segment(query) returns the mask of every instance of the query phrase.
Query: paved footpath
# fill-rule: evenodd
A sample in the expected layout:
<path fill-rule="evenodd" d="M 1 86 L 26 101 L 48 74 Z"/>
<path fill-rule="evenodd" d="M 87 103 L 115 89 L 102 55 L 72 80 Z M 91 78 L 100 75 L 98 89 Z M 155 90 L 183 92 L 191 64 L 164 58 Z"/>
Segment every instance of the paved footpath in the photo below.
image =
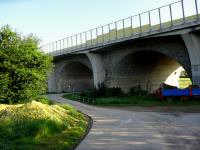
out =
<path fill-rule="evenodd" d="M 134 106 L 131 111 L 131 109 L 126 110 L 115 108 L 110 109 L 86 105 L 78 102 L 67 100 L 62 98 L 60 94 L 51 94 L 53 95 L 48 95 L 52 100 L 63 103 L 68 103 L 72 105 L 84 113 L 92 117 L 93 121 L 93 125 L 89 133 L 83 141 L 79 145 L 76 150 L 200 150 L 200 112 L 193 113 L 177 111 L 156 111 L 152 112 L 144 111 L 134 111 Z"/>

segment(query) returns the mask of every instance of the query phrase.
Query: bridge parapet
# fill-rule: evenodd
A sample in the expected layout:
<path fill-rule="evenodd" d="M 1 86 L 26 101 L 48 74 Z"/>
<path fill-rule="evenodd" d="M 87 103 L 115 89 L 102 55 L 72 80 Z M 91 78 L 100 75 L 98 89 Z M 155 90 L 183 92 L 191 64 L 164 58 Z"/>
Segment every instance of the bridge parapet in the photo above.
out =
<path fill-rule="evenodd" d="M 51 55 L 56 56 L 68 53 L 73 53 L 79 51 L 83 51 L 89 49 L 100 47 L 115 43 L 133 39 L 147 36 L 161 33 L 189 27 L 194 26 L 200 24 L 200 0 L 182 0 L 148 11 L 120 20 L 86 31 L 63 39 L 47 44 L 41 47 L 42 51 Z"/>

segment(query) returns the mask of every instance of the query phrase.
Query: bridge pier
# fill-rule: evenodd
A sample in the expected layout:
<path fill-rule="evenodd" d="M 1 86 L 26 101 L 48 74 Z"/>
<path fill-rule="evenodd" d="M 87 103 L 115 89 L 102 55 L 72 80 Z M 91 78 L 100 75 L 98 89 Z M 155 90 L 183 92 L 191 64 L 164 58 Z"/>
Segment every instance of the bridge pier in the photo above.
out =
<path fill-rule="evenodd" d="M 187 34 L 183 34 L 182 37 L 188 50 L 189 55 L 191 63 L 192 77 L 193 85 L 197 85 L 200 86 L 200 35 L 199 35 L 196 33 L 185 33 Z"/>
<path fill-rule="evenodd" d="M 48 87 L 48 91 L 49 93 L 53 93 L 57 92 L 56 80 L 55 73 L 56 72 L 52 72 L 48 77 L 48 82 L 47 80 Z"/>
<path fill-rule="evenodd" d="M 97 87 L 98 87 L 98 84 L 103 83 L 105 80 L 105 70 L 103 66 L 103 62 L 102 57 L 100 54 L 88 53 L 85 54 L 88 56 L 88 57 L 92 66 L 93 76 L 94 82 L 94 86 Z"/>

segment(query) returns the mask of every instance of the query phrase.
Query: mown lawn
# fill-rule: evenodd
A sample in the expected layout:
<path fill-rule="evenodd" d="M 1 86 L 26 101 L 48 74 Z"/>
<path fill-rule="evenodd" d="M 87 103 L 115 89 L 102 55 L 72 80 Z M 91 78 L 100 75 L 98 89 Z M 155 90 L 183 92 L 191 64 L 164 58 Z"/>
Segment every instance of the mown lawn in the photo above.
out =
<path fill-rule="evenodd" d="M 32 103 L 27 104 L 9 105 L 1 104 L 0 107 L 0 149 L 11 150 L 17 149 L 24 150 L 65 150 L 72 149 L 80 140 L 85 134 L 88 124 L 88 119 L 84 115 L 77 111 L 69 105 L 48 105 L 33 101 Z"/>
<path fill-rule="evenodd" d="M 95 105 L 100 106 L 121 106 L 195 106 L 199 105 L 200 107 L 200 98 L 191 99 L 187 99 L 183 98 L 184 99 L 175 98 L 159 99 L 153 96 L 149 95 L 145 95 L 143 96 L 130 96 L 116 97 L 112 97 L 96 98 L 95 103 Z M 76 98 L 78 97 L 73 94 L 67 94 L 63 97 L 72 100 L 80 101 L 80 99 L 78 99 Z"/>

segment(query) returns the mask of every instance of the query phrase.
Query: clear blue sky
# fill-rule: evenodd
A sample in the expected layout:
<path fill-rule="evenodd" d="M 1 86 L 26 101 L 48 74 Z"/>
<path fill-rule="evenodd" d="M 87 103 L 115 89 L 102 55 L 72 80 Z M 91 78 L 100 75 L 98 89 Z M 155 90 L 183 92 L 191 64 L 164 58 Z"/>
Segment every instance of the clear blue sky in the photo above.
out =
<path fill-rule="evenodd" d="M 0 0 L 0 26 L 7 24 L 11 25 L 11 27 L 15 29 L 19 32 L 25 34 L 32 33 L 38 36 L 42 40 L 42 44 L 46 43 L 66 37 L 101 25 L 120 19 L 154 8 L 176 1 L 177 0 Z"/>

